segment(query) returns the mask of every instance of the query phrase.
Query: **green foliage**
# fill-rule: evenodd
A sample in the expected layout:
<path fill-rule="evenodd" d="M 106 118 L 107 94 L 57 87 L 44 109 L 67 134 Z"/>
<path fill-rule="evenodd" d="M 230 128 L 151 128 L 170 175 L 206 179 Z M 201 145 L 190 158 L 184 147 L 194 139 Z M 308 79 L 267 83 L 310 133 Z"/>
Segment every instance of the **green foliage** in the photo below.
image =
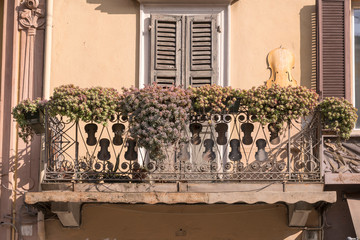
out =
<path fill-rule="evenodd" d="M 150 158 L 160 160 L 165 158 L 166 147 L 173 144 L 181 139 L 182 134 L 182 130 L 187 122 L 187 113 L 189 112 L 191 104 L 189 92 L 178 87 L 163 88 L 154 84 L 155 85 L 146 86 L 142 89 L 132 88 L 129 89 L 123 88 L 124 93 L 120 102 L 120 109 L 122 113 L 129 116 L 130 132 L 133 138 L 137 139 L 138 146 L 143 147 L 149 151 Z"/>
<path fill-rule="evenodd" d="M 264 125 L 270 123 L 276 124 L 276 127 L 280 129 L 282 126 L 283 122 L 294 120 L 309 115 L 314 110 L 317 104 L 318 95 L 313 91 L 301 86 L 293 87 L 281 87 L 277 85 L 273 85 L 270 89 L 265 86 L 255 87 L 247 91 L 244 104 L 248 106 L 248 110 L 250 114 L 254 115 L 256 121 L 257 121 Z"/>
<path fill-rule="evenodd" d="M 217 114 L 229 112 L 229 108 L 234 104 L 237 99 L 241 102 L 247 92 L 245 90 L 233 89 L 230 87 L 223 87 L 216 85 L 206 85 L 199 87 L 190 87 L 191 93 L 191 97 L 193 104 L 193 111 L 203 113 L 219 113 Z"/>
<path fill-rule="evenodd" d="M 30 126 L 28 117 L 35 116 L 35 115 L 39 116 L 41 110 L 42 113 L 48 101 L 38 98 L 34 100 L 25 99 L 27 100 L 25 100 L 21 101 L 18 105 L 13 108 L 12 113 L 13 117 L 16 121 L 17 122 L 20 129 L 19 133 L 19 137 L 24 140 L 25 143 L 28 143 L 32 138 L 34 134 L 34 130 Z"/>
<path fill-rule="evenodd" d="M 276 85 L 268 89 L 264 86 L 256 87 L 249 90 L 232 89 L 231 87 L 222 87 L 215 85 L 206 85 L 201 87 L 184 90 L 178 87 L 163 88 L 155 84 L 141 89 L 132 88 L 128 89 L 124 88 L 121 95 L 113 88 L 94 87 L 90 88 L 82 88 L 72 85 L 64 85 L 54 89 L 53 95 L 48 102 L 40 99 L 22 101 L 13 109 L 12 113 L 20 128 L 19 136 L 27 143 L 34 133 L 26 117 L 29 113 L 33 115 L 46 108 L 51 116 L 61 115 L 67 117 L 71 120 L 79 120 L 104 124 L 116 114 L 120 112 L 129 117 L 129 130 L 132 137 L 137 140 L 138 146 L 147 149 L 152 159 L 165 159 L 166 148 L 182 138 L 182 130 L 187 122 L 190 111 L 210 114 L 215 113 L 219 114 L 229 112 L 235 101 L 239 101 L 242 106 L 247 106 L 249 113 L 254 116 L 254 120 L 264 124 L 272 124 L 273 128 L 281 129 L 284 122 L 290 121 L 309 115 L 318 105 L 318 94 L 304 87 L 280 87 Z M 345 139 L 349 138 L 357 118 L 356 109 L 347 100 L 336 98 L 325 98 L 318 107 L 321 114 L 321 119 L 325 129 L 336 131 L 339 136 Z"/>
<path fill-rule="evenodd" d="M 341 138 L 346 139 L 350 139 L 350 134 L 355 125 L 358 116 L 356 115 L 357 110 L 352 104 L 343 98 L 328 97 L 323 99 L 323 100 L 319 105 L 319 109 L 321 114 L 321 118 L 324 129 L 335 131 Z"/>
<path fill-rule="evenodd" d="M 120 97 L 118 91 L 112 88 L 93 87 L 91 88 L 79 88 L 78 86 L 70 85 L 64 85 L 54 89 L 53 96 L 51 96 L 49 103 L 49 111 L 52 116 L 59 115 L 68 117 L 72 120 L 81 120 L 87 122 L 94 122 L 104 124 L 117 112 L 117 107 Z"/>

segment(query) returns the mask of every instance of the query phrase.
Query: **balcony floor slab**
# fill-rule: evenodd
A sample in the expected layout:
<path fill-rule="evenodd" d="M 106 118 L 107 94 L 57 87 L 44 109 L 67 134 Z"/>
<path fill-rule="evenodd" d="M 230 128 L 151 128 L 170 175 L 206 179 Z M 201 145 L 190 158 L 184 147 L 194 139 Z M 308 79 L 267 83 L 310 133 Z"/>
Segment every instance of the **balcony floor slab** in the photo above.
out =
<path fill-rule="evenodd" d="M 266 203 L 271 204 L 279 202 L 284 202 L 290 204 L 302 201 L 310 203 L 314 203 L 322 201 L 332 203 L 336 201 L 336 192 L 332 191 L 323 191 L 323 184 L 284 184 L 280 183 L 272 184 L 263 184 L 259 183 L 249 184 L 208 184 L 210 183 L 152 184 L 143 183 L 135 184 L 84 184 L 83 185 L 75 184 L 73 191 L 58 191 L 28 192 L 25 196 L 26 203 L 33 204 L 40 202 L 70 202 L 91 203 L 95 202 L 110 203 L 138 203 L 155 204 L 159 203 L 170 204 L 177 204 L 182 203 L 191 204 L 202 203 L 206 204 L 225 203 L 229 204 L 240 203 L 252 204 L 257 203 Z"/>

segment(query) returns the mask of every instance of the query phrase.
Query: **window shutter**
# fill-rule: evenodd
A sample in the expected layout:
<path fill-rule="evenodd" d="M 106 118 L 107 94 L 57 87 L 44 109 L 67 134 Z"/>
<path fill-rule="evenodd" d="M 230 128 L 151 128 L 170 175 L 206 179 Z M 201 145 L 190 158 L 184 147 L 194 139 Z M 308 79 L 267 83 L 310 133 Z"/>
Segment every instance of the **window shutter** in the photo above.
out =
<path fill-rule="evenodd" d="M 350 85 L 351 81 L 350 68 L 350 15 L 349 0 L 318 0 L 318 52 L 319 56 L 318 57 L 318 79 L 319 79 L 317 88 L 321 98 L 334 96 L 335 97 L 343 97 L 350 100 Z"/>
<path fill-rule="evenodd" d="M 181 35 L 181 16 L 152 15 L 151 16 L 151 52 L 150 50 L 151 58 L 151 82 L 155 82 L 159 85 L 163 86 L 180 85 L 181 83 Z"/>
<path fill-rule="evenodd" d="M 216 15 L 206 15 L 202 16 L 186 16 L 186 45 L 188 49 L 186 52 L 186 81 L 187 85 L 198 86 L 215 83 L 217 82 L 218 74 L 218 67 L 217 50 L 218 46 L 217 33 L 217 20 Z"/>

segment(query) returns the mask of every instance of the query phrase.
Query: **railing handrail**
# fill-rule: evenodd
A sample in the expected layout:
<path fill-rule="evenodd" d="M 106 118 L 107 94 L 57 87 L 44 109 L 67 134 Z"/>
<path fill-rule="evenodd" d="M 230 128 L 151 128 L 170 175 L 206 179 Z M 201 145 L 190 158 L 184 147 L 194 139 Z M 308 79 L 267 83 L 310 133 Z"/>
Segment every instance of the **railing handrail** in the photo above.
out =
<path fill-rule="evenodd" d="M 187 141 L 170 146 L 167 150 L 167 158 L 163 160 L 150 159 L 146 151 L 137 147 L 135 140 L 131 138 L 128 129 L 128 122 L 123 118 L 117 117 L 109 120 L 108 125 L 96 125 L 79 121 L 70 121 L 63 117 L 50 117 L 47 113 L 45 126 L 48 130 L 45 134 L 47 160 L 45 164 L 45 181 L 101 182 L 106 181 L 132 182 L 143 181 L 171 182 L 176 181 L 290 181 L 301 182 L 305 181 L 316 182 L 322 181 L 319 127 L 320 122 L 317 113 L 307 119 L 303 118 L 298 121 L 286 122 L 284 131 L 276 131 L 268 125 L 264 126 L 254 121 L 245 107 L 236 113 L 202 115 L 198 114 L 189 116 L 190 122 L 184 133 L 187 137 Z M 113 125 L 117 127 L 114 133 Z"/>

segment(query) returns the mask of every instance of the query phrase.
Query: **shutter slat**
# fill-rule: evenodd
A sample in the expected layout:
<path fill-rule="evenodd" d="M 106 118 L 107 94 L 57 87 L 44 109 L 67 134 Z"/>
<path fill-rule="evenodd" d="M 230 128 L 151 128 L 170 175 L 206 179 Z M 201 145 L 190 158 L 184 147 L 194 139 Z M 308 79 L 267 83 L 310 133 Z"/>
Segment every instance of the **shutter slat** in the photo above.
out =
<path fill-rule="evenodd" d="M 159 50 L 158 55 L 168 55 L 175 56 L 176 54 L 176 53 L 169 51 L 160 51 Z"/>
<path fill-rule="evenodd" d="M 157 41 L 168 42 L 168 41 L 171 42 L 176 42 L 176 39 L 174 38 L 170 38 L 159 36 L 157 37 Z"/>
<path fill-rule="evenodd" d="M 195 87 L 199 87 L 204 85 L 208 85 L 212 84 L 211 78 L 207 77 L 195 77 L 191 79 L 191 85 Z"/>
<path fill-rule="evenodd" d="M 158 59 L 167 59 L 175 61 L 175 57 L 174 56 L 162 55 L 158 55 Z"/>
<path fill-rule="evenodd" d="M 172 21 L 169 22 L 165 21 L 158 21 L 158 27 L 161 28 L 169 28 L 174 29 L 176 25 L 176 23 Z"/>
<path fill-rule="evenodd" d="M 176 43 L 174 42 L 158 42 L 158 46 L 167 46 L 176 47 Z"/>
<path fill-rule="evenodd" d="M 211 37 L 211 33 L 202 33 L 196 32 L 198 33 L 194 33 L 193 37 L 194 35 L 194 38 Z"/>
<path fill-rule="evenodd" d="M 174 47 L 166 47 L 161 45 L 157 45 L 157 50 L 160 51 L 168 51 L 170 53 L 175 54 L 175 52 L 176 48 Z M 158 52 L 157 54 L 159 54 Z"/>

